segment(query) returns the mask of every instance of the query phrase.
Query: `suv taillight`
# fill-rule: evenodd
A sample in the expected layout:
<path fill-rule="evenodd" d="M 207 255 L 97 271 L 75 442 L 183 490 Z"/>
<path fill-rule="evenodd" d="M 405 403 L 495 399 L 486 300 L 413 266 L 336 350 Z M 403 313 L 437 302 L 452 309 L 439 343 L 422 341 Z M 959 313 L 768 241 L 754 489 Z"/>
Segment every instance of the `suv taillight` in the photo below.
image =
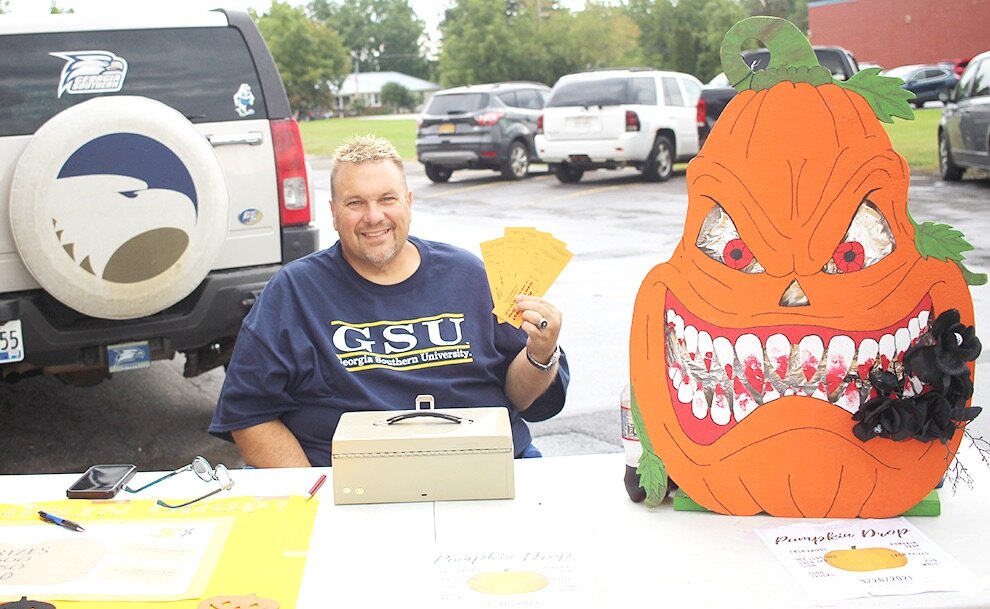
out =
<path fill-rule="evenodd" d="M 699 100 L 696 106 L 696 119 L 697 127 L 703 127 L 706 125 L 707 103 L 705 99 L 699 99 Z"/>
<path fill-rule="evenodd" d="M 272 120 L 271 126 L 276 167 L 281 226 L 308 224 L 311 220 L 311 209 L 308 192 L 308 182 L 303 145 L 296 120 L 289 118 Z"/>
<path fill-rule="evenodd" d="M 475 116 L 476 123 L 480 126 L 494 126 L 505 114 L 503 111 L 489 111 Z"/>
<path fill-rule="evenodd" d="M 542 114 L 537 117 L 536 134 L 544 134 L 544 117 Z"/>
<path fill-rule="evenodd" d="M 637 114 L 633 111 L 626 111 L 625 118 L 626 127 L 625 129 L 627 132 L 640 131 L 641 125 Z"/>

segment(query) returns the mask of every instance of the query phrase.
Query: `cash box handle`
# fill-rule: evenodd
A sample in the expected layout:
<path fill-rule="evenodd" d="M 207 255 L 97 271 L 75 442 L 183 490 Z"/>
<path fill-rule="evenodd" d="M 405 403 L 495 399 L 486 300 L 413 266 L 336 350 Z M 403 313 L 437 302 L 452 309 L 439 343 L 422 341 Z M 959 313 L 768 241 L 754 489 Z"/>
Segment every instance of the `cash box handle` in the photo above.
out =
<path fill-rule="evenodd" d="M 465 420 L 460 417 L 445 413 L 437 412 L 429 410 L 417 410 L 419 411 L 410 412 L 388 418 L 385 422 L 389 425 L 413 418 L 422 417 L 428 417 L 439 418 L 459 424 Z"/>

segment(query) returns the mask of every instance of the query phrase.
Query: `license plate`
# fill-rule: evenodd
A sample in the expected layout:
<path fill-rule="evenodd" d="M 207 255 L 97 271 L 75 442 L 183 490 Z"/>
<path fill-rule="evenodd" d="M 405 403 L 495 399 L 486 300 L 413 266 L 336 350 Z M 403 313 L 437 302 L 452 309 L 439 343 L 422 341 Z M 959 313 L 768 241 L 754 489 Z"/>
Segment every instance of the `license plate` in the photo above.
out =
<path fill-rule="evenodd" d="M 574 117 L 566 119 L 565 123 L 566 127 L 569 131 L 588 132 L 596 129 L 598 125 L 598 120 L 593 117 Z"/>
<path fill-rule="evenodd" d="M 444 123 L 439 125 L 438 129 L 438 133 L 442 135 L 448 134 L 452 134 L 456 132 L 456 125 L 452 123 Z"/>
<path fill-rule="evenodd" d="M 24 359 L 24 345 L 22 335 L 22 328 L 20 320 L 10 320 L 0 326 L 0 364 L 17 362 Z"/>
<path fill-rule="evenodd" d="M 151 362 L 151 351 L 148 341 L 135 342 L 125 343 L 107 346 L 107 360 L 110 373 L 145 368 L 149 367 Z"/>

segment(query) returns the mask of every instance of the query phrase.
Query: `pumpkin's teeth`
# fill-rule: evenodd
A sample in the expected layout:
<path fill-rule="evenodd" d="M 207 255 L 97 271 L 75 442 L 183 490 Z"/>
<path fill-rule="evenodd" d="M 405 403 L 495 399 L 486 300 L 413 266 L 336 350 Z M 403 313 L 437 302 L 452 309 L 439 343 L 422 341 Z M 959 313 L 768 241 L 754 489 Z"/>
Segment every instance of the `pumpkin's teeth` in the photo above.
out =
<path fill-rule="evenodd" d="M 711 335 L 714 328 L 700 329 L 685 321 L 672 307 L 665 313 L 668 374 L 672 391 L 678 402 L 688 407 L 697 420 L 709 418 L 718 426 L 729 426 L 742 420 L 762 405 L 785 396 L 808 396 L 829 402 L 851 413 L 856 412 L 861 403 L 876 395 L 868 379 L 872 368 L 881 368 L 902 377 L 903 369 L 900 360 L 905 350 L 929 329 L 929 310 L 922 310 L 902 327 L 892 328 L 876 338 L 859 335 L 859 341 L 845 334 L 835 334 L 824 344 L 822 337 L 812 333 L 802 336 L 795 341 L 782 333 L 773 333 L 762 340 L 757 332 L 736 333 L 734 344 L 727 336 Z M 904 379 L 906 395 L 922 393 L 924 386 L 915 376 Z"/>

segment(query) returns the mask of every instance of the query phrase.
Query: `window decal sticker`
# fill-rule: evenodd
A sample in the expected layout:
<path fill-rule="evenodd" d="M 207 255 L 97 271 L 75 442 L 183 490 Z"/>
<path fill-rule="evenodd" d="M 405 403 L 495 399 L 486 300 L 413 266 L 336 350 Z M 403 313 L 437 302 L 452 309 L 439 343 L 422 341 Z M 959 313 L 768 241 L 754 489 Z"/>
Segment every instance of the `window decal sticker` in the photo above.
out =
<path fill-rule="evenodd" d="M 127 71 L 128 65 L 126 60 L 109 51 L 101 50 L 89 50 L 85 51 L 74 51 L 54 52 L 50 55 L 67 61 L 61 73 L 58 90 L 59 99 L 64 93 L 75 94 L 89 94 L 118 92 L 122 89 Z"/>
<path fill-rule="evenodd" d="M 250 86 L 246 83 L 242 83 L 233 97 L 236 112 L 242 118 L 252 115 L 256 112 L 252 107 L 255 102 L 255 97 Z"/>

